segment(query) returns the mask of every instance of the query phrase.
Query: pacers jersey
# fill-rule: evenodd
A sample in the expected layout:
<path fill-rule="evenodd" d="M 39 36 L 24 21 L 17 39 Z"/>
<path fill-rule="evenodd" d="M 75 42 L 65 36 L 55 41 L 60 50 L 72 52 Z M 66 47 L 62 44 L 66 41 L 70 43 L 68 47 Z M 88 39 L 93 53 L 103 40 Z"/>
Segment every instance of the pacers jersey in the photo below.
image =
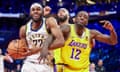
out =
<path fill-rule="evenodd" d="M 36 30 L 32 30 L 32 21 L 29 21 L 26 26 L 26 38 L 28 45 L 29 48 L 40 47 L 42 46 L 44 41 L 45 41 L 48 36 L 48 32 L 47 31 L 45 22 L 45 18 L 43 18 L 41 26 L 40 25 L 39 29 Z M 31 62 L 31 60 L 37 62 L 38 62 L 37 58 L 40 56 L 40 52 L 37 53 L 29 56 L 28 56 L 26 60 L 30 60 Z"/>
<path fill-rule="evenodd" d="M 75 70 L 79 70 L 85 68 L 87 68 L 89 65 L 89 58 L 91 50 L 90 39 L 90 32 L 86 27 L 85 30 L 83 33 L 82 37 L 79 37 L 76 33 L 75 29 L 75 25 L 73 24 L 74 25 L 70 25 L 71 29 L 69 37 L 66 41 L 65 44 L 64 48 L 63 46 L 61 53 L 62 51 L 61 55 L 62 53 L 62 59 L 64 63 L 68 65 L 68 67 Z"/>

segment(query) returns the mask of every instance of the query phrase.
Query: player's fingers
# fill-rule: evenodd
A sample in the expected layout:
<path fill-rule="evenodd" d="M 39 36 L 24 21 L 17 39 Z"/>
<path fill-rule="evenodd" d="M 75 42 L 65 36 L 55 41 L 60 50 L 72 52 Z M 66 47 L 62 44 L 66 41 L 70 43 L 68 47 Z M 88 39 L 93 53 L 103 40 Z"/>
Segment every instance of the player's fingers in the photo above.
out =
<path fill-rule="evenodd" d="M 45 64 L 45 58 L 42 58 L 42 63 Z"/>
<path fill-rule="evenodd" d="M 106 21 L 103 26 L 104 28 L 108 28 L 107 27 L 109 23 Z"/>
<path fill-rule="evenodd" d="M 38 59 L 39 61 L 40 64 L 42 59 L 41 57 Z"/>
<path fill-rule="evenodd" d="M 110 29 L 114 29 L 113 28 L 111 24 L 108 24 L 107 27 L 107 29 L 112 30 Z"/>
<path fill-rule="evenodd" d="M 47 63 L 49 61 L 45 55 L 44 59 L 44 63 Z"/>
<path fill-rule="evenodd" d="M 51 10 L 51 7 L 47 6 L 43 9 L 47 10 Z"/>
<path fill-rule="evenodd" d="M 103 20 L 99 21 L 99 23 L 105 23 L 106 21 L 107 20 Z"/>
<path fill-rule="evenodd" d="M 40 60 L 41 57 L 40 56 L 36 59 L 39 60 Z"/>

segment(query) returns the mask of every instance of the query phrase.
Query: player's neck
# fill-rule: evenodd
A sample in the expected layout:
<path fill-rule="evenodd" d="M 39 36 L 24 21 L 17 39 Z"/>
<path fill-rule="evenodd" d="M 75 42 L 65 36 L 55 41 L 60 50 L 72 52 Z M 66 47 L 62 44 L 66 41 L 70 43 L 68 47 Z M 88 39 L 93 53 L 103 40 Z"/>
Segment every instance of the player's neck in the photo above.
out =
<path fill-rule="evenodd" d="M 85 27 L 81 25 L 75 25 L 76 32 L 79 36 L 83 36 L 82 35 L 85 29 Z"/>
<path fill-rule="evenodd" d="M 32 29 L 35 30 L 39 28 L 42 24 L 42 21 L 38 21 L 38 22 L 33 21 L 32 24 Z"/>

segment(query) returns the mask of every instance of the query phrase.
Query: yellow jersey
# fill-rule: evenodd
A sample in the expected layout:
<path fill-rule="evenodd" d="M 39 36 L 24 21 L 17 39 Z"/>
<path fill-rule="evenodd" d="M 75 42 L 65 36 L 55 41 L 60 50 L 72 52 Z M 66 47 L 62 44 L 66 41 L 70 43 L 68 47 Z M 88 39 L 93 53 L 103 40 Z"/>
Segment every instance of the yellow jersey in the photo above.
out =
<path fill-rule="evenodd" d="M 55 64 L 62 63 L 63 63 L 61 57 L 61 48 L 59 48 L 54 50 L 53 49 L 55 61 Z"/>
<path fill-rule="evenodd" d="M 90 64 L 89 59 L 90 54 L 91 50 L 90 37 L 90 33 L 89 29 L 85 28 L 85 31 L 83 33 L 83 37 L 79 37 L 76 33 L 75 26 L 74 24 L 70 25 L 70 30 L 71 28 L 69 36 L 65 43 L 65 46 L 61 48 L 61 55 L 63 63 L 67 64 L 68 66 L 67 67 L 74 70 L 80 70 L 78 69 L 88 68 L 89 64 Z"/>

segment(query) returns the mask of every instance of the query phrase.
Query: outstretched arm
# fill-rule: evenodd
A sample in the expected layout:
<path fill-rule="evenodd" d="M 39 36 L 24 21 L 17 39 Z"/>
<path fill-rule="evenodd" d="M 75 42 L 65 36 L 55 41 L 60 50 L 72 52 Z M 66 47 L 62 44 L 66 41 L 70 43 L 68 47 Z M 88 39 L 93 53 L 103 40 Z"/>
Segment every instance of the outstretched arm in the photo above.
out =
<path fill-rule="evenodd" d="M 96 30 L 91 30 L 91 36 L 95 39 L 101 42 L 106 43 L 112 45 L 118 44 L 117 43 L 117 35 L 115 31 L 113 26 L 112 25 L 109 21 L 107 21 L 103 20 L 105 21 L 100 21 L 100 22 L 105 24 L 102 26 L 110 31 L 110 35 L 103 34 L 100 32 Z"/>

